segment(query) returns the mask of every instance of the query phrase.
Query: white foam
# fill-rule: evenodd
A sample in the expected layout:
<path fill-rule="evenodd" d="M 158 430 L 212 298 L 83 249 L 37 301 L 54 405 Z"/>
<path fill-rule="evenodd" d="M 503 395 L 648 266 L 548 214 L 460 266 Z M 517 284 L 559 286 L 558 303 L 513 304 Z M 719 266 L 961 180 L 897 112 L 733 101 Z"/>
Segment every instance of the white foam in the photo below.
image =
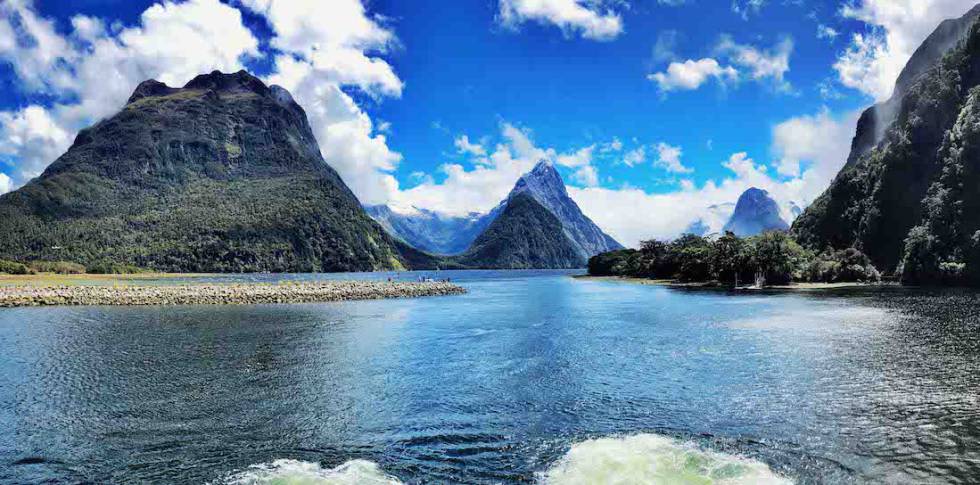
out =
<path fill-rule="evenodd" d="M 793 482 L 776 474 L 765 463 L 738 456 L 701 449 L 697 445 L 654 434 L 641 434 L 631 436 L 595 439 L 575 444 L 562 459 L 549 470 L 541 475 L 541 481 L 549 485 L 608 484 L 721 484 L 727 485 L 748 484 L 789 484 Z"/>
<path fill-rule="evenodd" d="M 266 464 L 254 465 L 243 471 L 233 474 L 221 483 L 232 485 L 354 485 L 401 485 L 400 481 L 383 473 L 377 464 L 366 460 L 351 460 L 333 469 L 325 469 L 316 463 L 287 459 L 280 459 Z"/>

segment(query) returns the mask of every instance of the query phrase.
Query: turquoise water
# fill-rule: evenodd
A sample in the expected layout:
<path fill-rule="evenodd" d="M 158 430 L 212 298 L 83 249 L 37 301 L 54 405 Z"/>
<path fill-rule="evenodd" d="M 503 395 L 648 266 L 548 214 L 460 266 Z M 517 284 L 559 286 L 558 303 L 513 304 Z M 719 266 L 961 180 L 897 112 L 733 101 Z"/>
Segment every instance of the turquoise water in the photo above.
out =
<path fill-rule="evenodd" d="M 557 272 L 439 272 L 470 289 L 467 295 L 419 299 L 292 305 L 0 309 L 0 482 L 199 483 L 705 483 L 964 482 L 980 476 L 980 359 L 980 300 L 974 292 L 895 289 L 773 294 L 678 290 L 624 283 L 577 280 Z M 224 279 L 319 278 L 324 275 L 220 277 Z M 344 276 L 388 278 L 380 274 Z"/>

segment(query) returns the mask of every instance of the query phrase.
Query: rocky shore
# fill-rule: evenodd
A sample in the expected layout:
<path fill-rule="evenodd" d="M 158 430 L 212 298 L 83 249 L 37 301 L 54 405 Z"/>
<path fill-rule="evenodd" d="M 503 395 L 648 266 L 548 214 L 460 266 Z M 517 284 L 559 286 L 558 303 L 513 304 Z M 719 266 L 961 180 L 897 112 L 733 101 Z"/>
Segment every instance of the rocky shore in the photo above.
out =
<path fill-rule="evenodd" d="M 0 286 L 0 307 L 46 306 L 57 305 L 176 305 L 308 303 L 354 300 L 454 295 L 466 293 L 465 288 L 446 282 L 389 282 L 367 281 L 321 281 L 317 282 L 287 282 L 276 284 L 212 284 L 166 285 L 28 286 Z"/>

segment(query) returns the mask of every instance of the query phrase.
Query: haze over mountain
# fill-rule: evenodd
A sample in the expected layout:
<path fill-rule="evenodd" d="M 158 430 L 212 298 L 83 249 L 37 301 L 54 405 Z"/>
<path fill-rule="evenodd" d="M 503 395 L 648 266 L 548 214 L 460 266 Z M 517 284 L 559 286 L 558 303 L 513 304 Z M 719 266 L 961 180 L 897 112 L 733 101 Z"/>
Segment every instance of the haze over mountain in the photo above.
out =
<path fill-rule="evenodd" d="M 120 112 L 80 132 L 69 150 L 26 186 L 0 197 L 0 258 L 66 260 L 89 264 L 99 262 L 124 263 L 162 271 L 227 272 L 252 271 L 342 271 L 396 269 L 434 263 L 429 257 L 391 238 L 365 212 L 337 173 L 323 159 L 303 109 L 280 86 L 269 87 L 248 73 L 223 74 L 217 71 L 196 77 L 180 89 L 152 80 L 141 83 Z"/>
<path fill-rule="evenodd" d="M 741 237 L 753 236 L 768 231 L 784 231 L 789 229 L 789 225 L 782 219 L 778 205 L 767 191 L 752 187 L 748 189 L 739 197 L 732 215 L 722 230 L 729 231 Z"/>
<path fill-rule="evenodd" d="M 491 223 L 496 213 L 481 214 L 476 213 L 461 217 L 448 215 L 424 209 L 412 208 L 410 212 L 402 212 L 385 205 L 364 206 L 367 213 L 391 234 L 414 247 L 433 254 L 444 255 L 456 255 L 465 251 L 473 242 Z"/>
<path fill-rule="evenodd" d="M 868 109 L 861 118 L 847 164 L 824 193 L 794 223 L 793 232 L 800 241 L 813 247 L 856 247 L 868 255 L 878 267 L 890 271 L 899 270 L 907 282 L 961 281 L 974 282 L 980 281 L 980 151 L 980 36 L 977 23 L 980 7 L 976 7 L 962 18 L 943 22 L 915 53 L 898 79 L 892 99 Z"/>

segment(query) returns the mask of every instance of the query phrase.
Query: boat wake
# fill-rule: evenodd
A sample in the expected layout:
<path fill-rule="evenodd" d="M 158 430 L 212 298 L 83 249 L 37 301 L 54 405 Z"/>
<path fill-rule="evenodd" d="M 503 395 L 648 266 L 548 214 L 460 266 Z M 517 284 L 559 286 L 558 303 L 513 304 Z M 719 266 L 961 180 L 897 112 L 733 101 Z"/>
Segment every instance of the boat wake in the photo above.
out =
<path fill-rule="evenodd" d="M 291 459 L 281 459 L 265 464 L 254 465 L 243 471 L 234 474 L 219 483 L 230 485 L 256 485 L 265 484 L 290 485 L 400 485 L 400 481 L 383 473 L 377 464 L 366 460 L 351 460 L 335 468 L 329 469 L 322 468 L 319 464 Z"/>
<path fill-rule="evenodd" d="M 727 485 L 748 484 L 791 484 L 791 481 L 776 474 L 764 463 L 734 455 L 701 449 L 696 444 L 654 434 L 640 434 L 630 436 L 594 439 L 575 444 L 559 462 L 540 476 L 541 482 L 551 485 L 569 485 L 603 483 L 636 484 L 723 484 Z"/>
<path fill-rule="evenodd" d="M 777 474 L 762 462 L 739 456 L 704 449 L 692 442 L 687 442 L 656 434 L 639 434 L 628 436 L 593 439 L 573 445 L 569 451 L 547 471 L 538 474 L 537 478 L 540 483 L 548 485 L 570 485 L 608 483 L 627 484 L 713 484 L 728 485 L 751 484 L 763 485 L 792 484 L 792 481 Z M 384 473 L 377 464 L 364 460 L 352 460 L 332 469 L 326 469 L 315 463 L 285 459 L 266 464 L 254 465 L 227 478 L 222 483 L 236 485 L 280 484 L 329 485 L 361 484 L 372 485 L 393 485 L 402 483 L 397 479 Z"/>

